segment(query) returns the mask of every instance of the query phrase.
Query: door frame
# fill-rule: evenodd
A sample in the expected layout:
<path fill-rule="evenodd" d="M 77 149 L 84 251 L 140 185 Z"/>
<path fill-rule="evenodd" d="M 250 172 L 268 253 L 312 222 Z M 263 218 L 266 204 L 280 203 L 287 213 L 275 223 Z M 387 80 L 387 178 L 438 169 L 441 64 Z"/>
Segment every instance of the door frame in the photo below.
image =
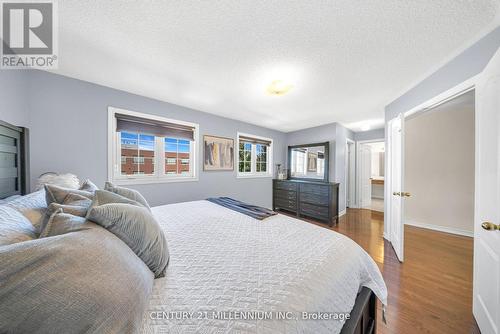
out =
<path fill-rule="evenodd" d="M 345 199 L 346 207 L 353 208 L 357 208 L 358 206 L 356 199 L 356 158 L 357 150 L 356 143 L 354 140 L 347 138 L 346 141 L 346 157 L 345 162 L 346 184 Z M 351 148 L 350 155 L 347 154 L 350 145 Z M 346 205 L 349 204 L 349 206 Z"/>
<path fill-rule="evenodd" d="M 403 121 L 405 121 L 410 116 L 414 116 L 428 111 L 461 95 L 475 89 L 479 77 L 481 73 L 476 75 L 449 89 L 408 110 L 408 111 L 402 113 Z M 386 185 L 384 192 L 384 239 L 391 241 L 390 233 L 391 227 L 390 215 L 385 213 L 391 212 L 390 193 L 390 188 Z M 474 129 L 475 133 L 475 156 L 474 165 L 477 166 L 479 149 L 478 146 L 478 134 L 479 132 L 477 119 L 475 119 Z M 390 163 L 390 155 L 386 153 L 385 169 L 385 179 L 389 180 L 392 175 L 389 167 Z M 385 138 L 386 152 L 389 146 L 388 139 L 387 124 L 398 116 L 386 120 L 386 129 Z M 477 184 L 478 177 L 479 177 L 477 168 L 475 168 L 475 185 Z M 477 190 L 475 186 L 475 202 L 477 197 Z M 477 203 L 474 204 L 474 214 L 475 215 Z M 404 227 L 404 210 L 402 222 Z M 405 147 L 403 142 L 403 154 L 405 151 Z"/>
<path fill-rule="evenodd" d="M 383 138 L 378 138 L 380 139 L 376 139 L 364 140 L 356 141 L 356 186 L 355 184 L 356 192 L 356 203 L 358 208 L 361 208 L 361 193 L 362 189 L 361 176 L 361 161 L 360 157 L 361 153 L 361 145 L 364 144 L 371 143 L 384 142 L 385 147 L 386 145 L 386 140 Z M 385 183 L 384 185 L 384 200 L 385 198 Z M 385 170 L 384 168 L 384 176 L 385 174 L 386 168 Z M 385 175 L 384 178 L 385 180 Z"/>

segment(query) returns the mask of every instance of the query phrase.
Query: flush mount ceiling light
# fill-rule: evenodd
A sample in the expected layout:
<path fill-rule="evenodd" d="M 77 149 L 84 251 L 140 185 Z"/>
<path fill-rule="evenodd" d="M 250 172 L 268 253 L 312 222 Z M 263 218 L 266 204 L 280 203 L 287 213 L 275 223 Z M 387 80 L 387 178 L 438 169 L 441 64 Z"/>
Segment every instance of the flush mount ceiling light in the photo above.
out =
<path fill-rule="evenodd" d="M 271 83 L 267 88 L 267 90 L 268 94 L 276 96 L 281 96 L 289 92 L 293 86 L 293 85 L 290 84 L 282 80 L 275 80 L 271 82 Z"/>
<path fill-rule="evenodd" d="M 370 125 L 362 125 L 361 127 L 361 131 L 367 131 L 371 129 Z"/>

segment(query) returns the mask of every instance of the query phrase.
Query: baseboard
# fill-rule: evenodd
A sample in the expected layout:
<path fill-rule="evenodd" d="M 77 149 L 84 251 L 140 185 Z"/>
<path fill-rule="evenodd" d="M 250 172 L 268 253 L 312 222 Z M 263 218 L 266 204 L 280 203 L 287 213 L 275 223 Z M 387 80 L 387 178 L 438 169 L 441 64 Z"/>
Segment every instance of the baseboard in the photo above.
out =
<path fill-rule="evenodd" d="M 405 225 L 415 226 L 416 227 L 428 229 L 437 231 L 442 232 L 458 235 L 469 237 L 473 237 L 474 235 L 472 231 L 470 231 L 459 229 L 447 227 L 440 226 L 431 224 L 427 224 L 408 220 L 406 222 L 405 220 Z"/>
<path fill-rule="evenodd" d="M 343 210 L 339 212 L 339 217 L 340 217 L 346 214 L 346 209 Z"/>

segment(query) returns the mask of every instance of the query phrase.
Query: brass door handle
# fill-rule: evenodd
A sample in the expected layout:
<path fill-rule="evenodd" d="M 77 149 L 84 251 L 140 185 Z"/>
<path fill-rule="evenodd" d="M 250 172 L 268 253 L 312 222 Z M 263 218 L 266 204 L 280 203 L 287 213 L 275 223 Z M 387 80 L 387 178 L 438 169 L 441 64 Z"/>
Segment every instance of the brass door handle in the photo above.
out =
<path fill-rule="evenodd" d="M 393 195 L 396 196 L 406 197 L 410 197 L 412 195 L 408 192 L 393 192 Z"/>
<path fill-rule="evenodd" d="M 500 232 L 500 225 L 489 222 L 483 222 L 481 225 L 483 229 L 490 231 L 493 230 L 499 230 Z"/>

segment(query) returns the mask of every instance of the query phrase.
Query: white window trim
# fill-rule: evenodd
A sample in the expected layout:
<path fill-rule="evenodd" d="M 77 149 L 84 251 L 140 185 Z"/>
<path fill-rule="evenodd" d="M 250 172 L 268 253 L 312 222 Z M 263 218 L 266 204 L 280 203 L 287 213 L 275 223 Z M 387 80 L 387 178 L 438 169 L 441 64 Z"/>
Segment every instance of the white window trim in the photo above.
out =
<path fill-rule="evenodd" d="M 235 158 L 235 163 L 237 174 L 237 178 L 273 178 L 273 139 L 246 133 L 238 132 L 237 135 L 237 142 Z M 262 140 L 269 141 L 271 143 L 268 149 L 267 156 L 267 172 L 256 172 L 256 148 L 255 144 L 252 144 L 251 163 L 251 172 L 239 172 L 239 156 L 240 136 L 249 137 Z"/>
<path fill-rule="evenodd" d="M 198 172 L 199 142 L 199 124 L 189 122 L 166 118 L 159 116 L 122 109 L 108 106 L 108 180 L 118 185 L 151 184 L 159 183 L 182 182 L 190 182 L 199 180 Z M 194 128 L 194 142 L 190 142 L 190 152 L 191 162 L 190 169 L 193 173 L 189 175 L 170 175 L 164 173 L 165 157 L 164 153 L 159 157 L 155 155 L 155 164 L 157 167 L 154 175 L 142 175 L 118 176 L 114 174 L 119 171 L 119 167 L 118 163 L 121 163 L 121 155 L 118 149 L 120 144 L 118 139 L 119 135 L 116 131 L 116 113 L 166 122 L 189 126 Z M 155 150 L 155 154 L 158 152 L 164 152 L 164 143 L 156 137 Z M 158 166 L 158 161 L 164 162 Z"/>

